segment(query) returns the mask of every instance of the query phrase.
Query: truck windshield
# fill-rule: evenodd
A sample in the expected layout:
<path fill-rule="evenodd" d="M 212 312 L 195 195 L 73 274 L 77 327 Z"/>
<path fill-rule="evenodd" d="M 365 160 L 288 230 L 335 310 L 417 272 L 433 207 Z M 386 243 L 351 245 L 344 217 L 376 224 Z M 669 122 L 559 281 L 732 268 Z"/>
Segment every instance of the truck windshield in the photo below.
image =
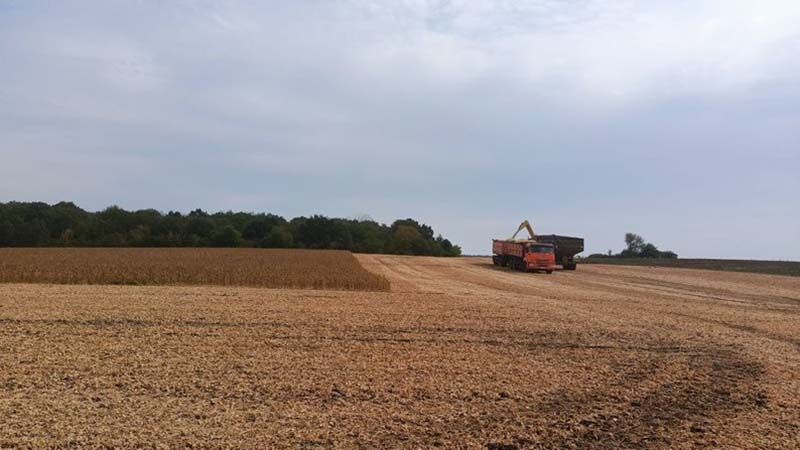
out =
<path fill-rule="evenodd" d="M 540 246 L 536 245 L 538 246 L 532 246 L 530 250 L 534 253 L 552 253 L 554 252 L 554 248 L 549 246 Z"/>

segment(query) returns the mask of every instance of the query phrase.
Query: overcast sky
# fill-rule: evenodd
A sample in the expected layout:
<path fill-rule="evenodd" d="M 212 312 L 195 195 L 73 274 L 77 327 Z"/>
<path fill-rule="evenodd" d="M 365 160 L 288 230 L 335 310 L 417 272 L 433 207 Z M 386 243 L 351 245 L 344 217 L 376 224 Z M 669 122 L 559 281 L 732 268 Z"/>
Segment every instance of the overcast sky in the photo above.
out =
<path fill-rule="evenodd" d="M 659 0 L 381 1 L 56 1 L 0 0 L 0 201 L 72 201 L 92 211 L 114 204 L 130 209 L 269 211 L 289 217 L 319 213 L 340 217 L 370 216 L 382 222 L 414 216 L 463 246 L 466 253 L 489 253 L 491 238 L 509 236 L 519 222 L 529 217 L 539 232 L 584 236 L 588 252 L 622 249 L 624 232 L 637 232 L 657 245 L 688 257 L 728 257 L 800 260 L 800 1 Z"/>

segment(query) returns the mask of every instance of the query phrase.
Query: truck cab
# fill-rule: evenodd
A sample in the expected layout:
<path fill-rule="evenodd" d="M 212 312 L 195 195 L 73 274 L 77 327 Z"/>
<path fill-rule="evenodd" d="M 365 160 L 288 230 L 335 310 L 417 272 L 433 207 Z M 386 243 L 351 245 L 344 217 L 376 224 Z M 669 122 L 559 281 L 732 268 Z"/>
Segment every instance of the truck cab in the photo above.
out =
<path fill-rule="evenodd" d="M 555 256 L 555 248 L 553 244 L 533 242 L 527 246 L 524 258 L 527 271 L 543 270 L 551 274 L 555 267 L 556 263 Z"/>

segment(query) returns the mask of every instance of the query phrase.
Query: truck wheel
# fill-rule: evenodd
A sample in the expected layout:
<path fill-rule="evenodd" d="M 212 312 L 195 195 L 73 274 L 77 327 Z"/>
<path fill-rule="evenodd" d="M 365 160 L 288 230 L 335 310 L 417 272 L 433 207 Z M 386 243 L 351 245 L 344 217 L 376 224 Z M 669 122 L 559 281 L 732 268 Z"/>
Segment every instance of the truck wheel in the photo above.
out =
<path fill-rule="evenodd" d="M 569 263 L 563 266 L 565 270 L 576 270 L 576 264 L 574 263 Z"/>
<path fill-rule="evenodd" d="M 553 270 L 546 270 L 547 275 L 548 274 L 552 274 L 553 272 Z"/>

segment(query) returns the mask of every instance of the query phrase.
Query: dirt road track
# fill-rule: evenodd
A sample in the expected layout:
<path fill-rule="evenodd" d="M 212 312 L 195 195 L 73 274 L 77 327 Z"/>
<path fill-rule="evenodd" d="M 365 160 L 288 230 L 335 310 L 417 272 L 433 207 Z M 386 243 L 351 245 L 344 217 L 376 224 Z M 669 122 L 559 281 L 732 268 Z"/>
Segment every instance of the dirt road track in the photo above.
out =
<path fill-rule="evenodd" d="M 582 266 L 575 272 L 524 274 L 498 269 L 482 258 L 441 259 L 360 255 L 362 265 L 391 279 L 392 293 L 377 293 L 216 288 L 0 285 L 0 448 L 24 446 L 100 447 L 163 444 L 182 447 L 369 448 L 742 448 L 800 449 L 800 279 L 762 275 L 634 267 Z"/>

